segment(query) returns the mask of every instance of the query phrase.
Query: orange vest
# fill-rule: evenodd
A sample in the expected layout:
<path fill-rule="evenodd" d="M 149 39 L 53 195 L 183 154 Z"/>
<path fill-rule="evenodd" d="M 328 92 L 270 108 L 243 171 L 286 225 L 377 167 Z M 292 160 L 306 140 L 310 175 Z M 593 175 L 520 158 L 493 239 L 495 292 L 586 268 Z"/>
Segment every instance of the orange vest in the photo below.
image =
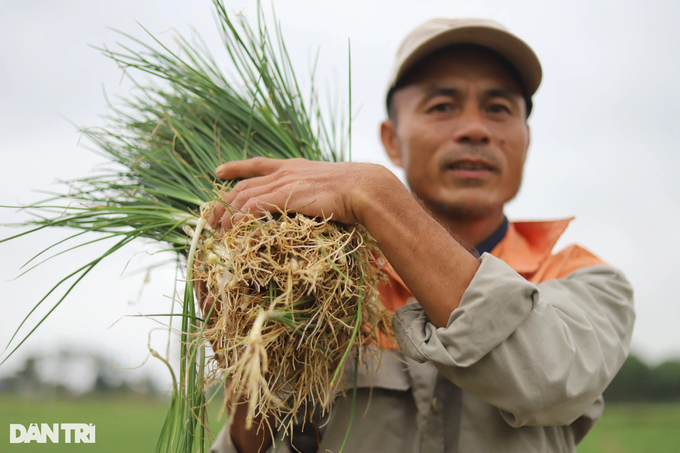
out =
<path fill-rule="evenodd" d="M 606 263 L 587 250 L 575 244 L 567 247 L 553 255 L 552 249 L 573 218 L 568 219 L 553 221 L 519 222 L 510 222 L 505 236 L 490 253 L 505 262 L 527 280 L 533 283 L 539 283 L 553 279 L 563 278 L 579 268 Z M 393 311 L 406 304 L 407 299 L 413 295 L 389 264 L 385 269 L 390 281 L 389 284 L 380 284 L 379 289 L 382 301 L 385 307 Z"/>

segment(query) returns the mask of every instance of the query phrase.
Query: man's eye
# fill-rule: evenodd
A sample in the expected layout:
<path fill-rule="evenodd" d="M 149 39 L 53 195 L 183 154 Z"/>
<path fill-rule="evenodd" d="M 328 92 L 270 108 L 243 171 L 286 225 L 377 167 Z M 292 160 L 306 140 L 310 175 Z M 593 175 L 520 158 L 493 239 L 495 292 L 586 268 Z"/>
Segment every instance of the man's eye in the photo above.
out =
<path fill-rule="evenodd" d="M 489 105 L 488 110 L 493 113 L 510 113 L 510 109 L 505 105 L 501 104 L 493 104 Z"/>
<path fill-rule="evenodd" d="M 434 112 L 447 112 L 452 110 L 454 106 L 450 103 L 441 103 L 432 107 L 429 111 Z"/>

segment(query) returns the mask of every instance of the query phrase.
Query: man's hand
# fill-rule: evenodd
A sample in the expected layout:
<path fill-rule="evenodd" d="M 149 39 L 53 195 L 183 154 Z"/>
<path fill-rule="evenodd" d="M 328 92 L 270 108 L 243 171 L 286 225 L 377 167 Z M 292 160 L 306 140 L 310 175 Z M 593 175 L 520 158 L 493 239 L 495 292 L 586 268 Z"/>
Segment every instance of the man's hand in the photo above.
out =
<path fill-rule="evenodd" d="M 399 183 L 398 179 L 388 170 L 380 165 L 350 162 L 336 163 L 319 162 L 302 159 L 274 159 L 259 157 L 240 161 L 236 161 L 224 164 L 216 169 L 217 176 L 225 180 L 243 179 L 222 199 L 235 209 L 231 214 L 223 205 L 218 204 L 208 221 L 214 228 L 221 224 L 222 228 L 229 228 L 249 213 L 258 216 L 265 211 L 273 212 L 284 211 L 298 212 L 311 217 L 331 217 L 335 221 L 346 224 L 353 224 L 363 221 L 363 213 L 371 199 L 371 191 L 386 182 Z"/>
<path fill-rule="evenodd" d="M 318 162 L 301 159 L 278 160 L 258 157 L 246 160 L 227 163 L 217 168 L 216 175 L 227 180 L 242 179 L 223 199 L 236 210 L 231 214 L 219 203 L 208 221 L 215 228 L 219 224 L 228 229 L 248 212 L 257 216 L 263 211 L 277 212 L 281 210 L 299 213 L 310 216 L 324 216 L 345 224 L 361 223 L 378 243 L 384 255 L 423 307 L 431 322 L 437 327 L 446 326 L 452 311 L 457 307 L 480 263 L 447 232 L 445 228 L 427 213 L 393 173 L 381 165 L 349 162 L 337 163 Z"/>

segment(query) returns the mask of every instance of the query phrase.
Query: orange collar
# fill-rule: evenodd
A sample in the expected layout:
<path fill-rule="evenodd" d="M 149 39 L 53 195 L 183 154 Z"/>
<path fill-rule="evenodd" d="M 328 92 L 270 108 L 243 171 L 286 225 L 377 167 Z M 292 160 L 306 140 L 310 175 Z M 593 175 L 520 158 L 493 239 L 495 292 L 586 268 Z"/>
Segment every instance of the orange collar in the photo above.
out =
<path fill-rule="evenodd" d="M 497 246 L 491 251 L 492 255 L 503 260 L 521 275 L 527 275 L 535 273 L 550 255 L 556 243 L 574 217 L 551 221 L 510 222 L 505 236 Z M 388 263 L 384 269 L 388 276 L 401 286 L 397 291 L 411 294 L 404 282 Z"/>
<path fill-rule="evenodd" d="M 565 219 L 552 221 L 511 222 L 505 236 L 501 241 L 490 253 L 504 261 L 520 274 L 534 274 L 550 255 L 556 243 L 574 217 Z"/>

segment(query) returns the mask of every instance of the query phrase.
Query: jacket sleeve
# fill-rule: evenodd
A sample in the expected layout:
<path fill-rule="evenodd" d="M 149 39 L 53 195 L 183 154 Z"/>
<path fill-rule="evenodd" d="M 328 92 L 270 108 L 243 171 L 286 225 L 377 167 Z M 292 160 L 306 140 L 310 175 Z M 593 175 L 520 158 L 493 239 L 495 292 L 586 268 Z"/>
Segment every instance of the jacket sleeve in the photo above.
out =
<path fill-rule="evenodd" d="M 635 319 L 632 288 L 620 271 L 607 265 L 598 265 L 579 269 L 563 279 L 557 279 L 534 285 L 526 280 L 500 259 L 486 253 L 481 258 L 481 265 L 457 308 L 451 314 L 446 327 L 438 328 L 431 324 L 421 306 L 417 303 L 405 305 L 397 310 L 393 322 L 398 343 L 406 355 L 419 362 L 432 361 L 445 376 L 462 389 L 498 408 L 506 422 L 513 427 L 526 426 L 569 425 L 586 411 L 602 393 L 622 365 L 628 353 Z"/>

